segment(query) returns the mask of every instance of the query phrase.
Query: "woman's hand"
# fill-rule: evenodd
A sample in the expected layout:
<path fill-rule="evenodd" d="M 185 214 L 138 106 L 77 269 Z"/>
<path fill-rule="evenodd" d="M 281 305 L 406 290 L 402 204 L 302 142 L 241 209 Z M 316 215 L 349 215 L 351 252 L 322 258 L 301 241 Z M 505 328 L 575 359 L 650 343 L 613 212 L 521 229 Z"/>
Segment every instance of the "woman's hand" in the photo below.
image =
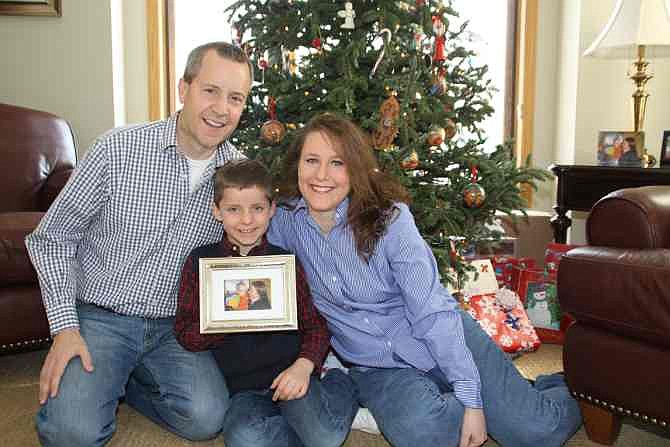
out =
<path fill-rule="evenodd" d="M 296 360 L 290 367 L 283 371 L 276 377 L 271 385 L 271 389 L 275 390 L 273 397 L 273 401 L 284 400 L 290 400 L 302 398 L 306 393 L 309 387 L 310 375 L 314 369 L 314 365 L 312 361 L 301 357 Z"/>
<path fill-rule="evenodd" d="M 464 416 L 459 447 L 480 447 L 487 439 L 487 433 L 485 417 L 482 409 L 469 408 L 465 408 Z"/>

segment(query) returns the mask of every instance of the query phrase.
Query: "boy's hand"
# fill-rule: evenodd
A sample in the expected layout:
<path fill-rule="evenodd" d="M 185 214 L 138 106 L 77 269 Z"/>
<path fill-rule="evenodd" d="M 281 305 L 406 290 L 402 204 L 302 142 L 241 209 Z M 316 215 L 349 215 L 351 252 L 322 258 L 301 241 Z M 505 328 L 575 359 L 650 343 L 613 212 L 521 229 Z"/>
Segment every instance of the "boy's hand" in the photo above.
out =
<path fill-rule="evenodd" d="M 283 371 L 276 377 L 271 385 L 271 389 L 275 390 L 273 397 L 273 401 L 284 400 L 292 400 L 301 398 L 305 395 L 309 387 L 310 375 L 314 369 L 314 365 L 312 361 L 301 357 L 296 360 L 290 367 Z"/>

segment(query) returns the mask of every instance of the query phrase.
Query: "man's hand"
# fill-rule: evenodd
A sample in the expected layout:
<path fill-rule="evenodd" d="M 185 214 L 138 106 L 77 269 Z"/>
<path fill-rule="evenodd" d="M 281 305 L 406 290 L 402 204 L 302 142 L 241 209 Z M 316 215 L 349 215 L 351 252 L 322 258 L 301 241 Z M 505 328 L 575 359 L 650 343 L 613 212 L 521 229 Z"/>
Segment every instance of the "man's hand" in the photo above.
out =
<path fill-rule="evenodd" d="M 72 358 L 79 356 L 83 365 L 85 371 L 90 372 L 94 370 L 92 359 L 85 342 L 81 336 L 78 329 L 65 329 L 55 335 L 52 345 L 44 363 L 40 374 L 39 397 L 39 401 L 41 405 L 45 404 L 48 398 L 52 398 L 57 395 L 60 382 L 64 371 L 67 365 Z"/>
<path fill-rule="evenodd" d="M 487 433 L 485 417 L 482 409 L 469 408 L 465 408 L 464 416 L 459 447 L 480 447 L 487 439 Z"/>
<path fill-rule="evenodd" d="M 310 375 L 314 369 L 314 365 L 312 361 L 301 357 L 296 360 L 290 367 L 283 371 L 276 377 L 271 385 L 271 389 L 275 390 L 273 397 L 273 401 L 282 400 L 288 400 L 299 399 L 305 395 L 309 387 Z"/>

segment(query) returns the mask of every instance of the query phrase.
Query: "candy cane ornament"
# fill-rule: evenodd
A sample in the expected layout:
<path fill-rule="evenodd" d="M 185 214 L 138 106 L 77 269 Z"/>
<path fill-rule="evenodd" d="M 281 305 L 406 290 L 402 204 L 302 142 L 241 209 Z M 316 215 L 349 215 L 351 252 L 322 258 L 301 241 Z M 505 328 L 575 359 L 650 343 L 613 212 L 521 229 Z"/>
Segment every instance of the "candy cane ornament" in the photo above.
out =
<path fill-rule="evenodd" d="M 369 77 L 371 78 L 374 76 L 377 69 L 380 63 L 383 58 L 385 51 L 385 46 L 389 44 L 391 39 L 392 34 L 390 29 L 386 28 L 384 28 L 378 33 L 377 37 L 381 37 L 385 34 L 387 35 L 387 39 L 386 44 L 383 45 L 379 56 L 375 64 L 374 65 Z"/>

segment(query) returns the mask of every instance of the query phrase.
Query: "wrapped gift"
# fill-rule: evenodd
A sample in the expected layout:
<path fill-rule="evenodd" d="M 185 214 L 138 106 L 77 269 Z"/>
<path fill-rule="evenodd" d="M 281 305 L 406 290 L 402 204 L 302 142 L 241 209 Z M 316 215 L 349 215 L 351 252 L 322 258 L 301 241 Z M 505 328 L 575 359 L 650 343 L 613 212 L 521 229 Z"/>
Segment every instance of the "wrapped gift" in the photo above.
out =
<path fill-rule="evenodd" d="M 465 293 L 462 300 L 461 305 L 480 325 L 485 332 L 490 336 L 503 351 L 511 353 L 534 351 L 540 346 L 540 340 L 517 294 L 509 289 L 503 288 L 494 293 L 490 293 L 471 295 Z"/>
<path fill-rule="evenodd" d="M 553 276 L 557 275 L 561 257 L 568 251 L 581 245 L 577 245 L 554 243 L 549 243 L 545 251 L 545 270 L 548 275 Z"/>

